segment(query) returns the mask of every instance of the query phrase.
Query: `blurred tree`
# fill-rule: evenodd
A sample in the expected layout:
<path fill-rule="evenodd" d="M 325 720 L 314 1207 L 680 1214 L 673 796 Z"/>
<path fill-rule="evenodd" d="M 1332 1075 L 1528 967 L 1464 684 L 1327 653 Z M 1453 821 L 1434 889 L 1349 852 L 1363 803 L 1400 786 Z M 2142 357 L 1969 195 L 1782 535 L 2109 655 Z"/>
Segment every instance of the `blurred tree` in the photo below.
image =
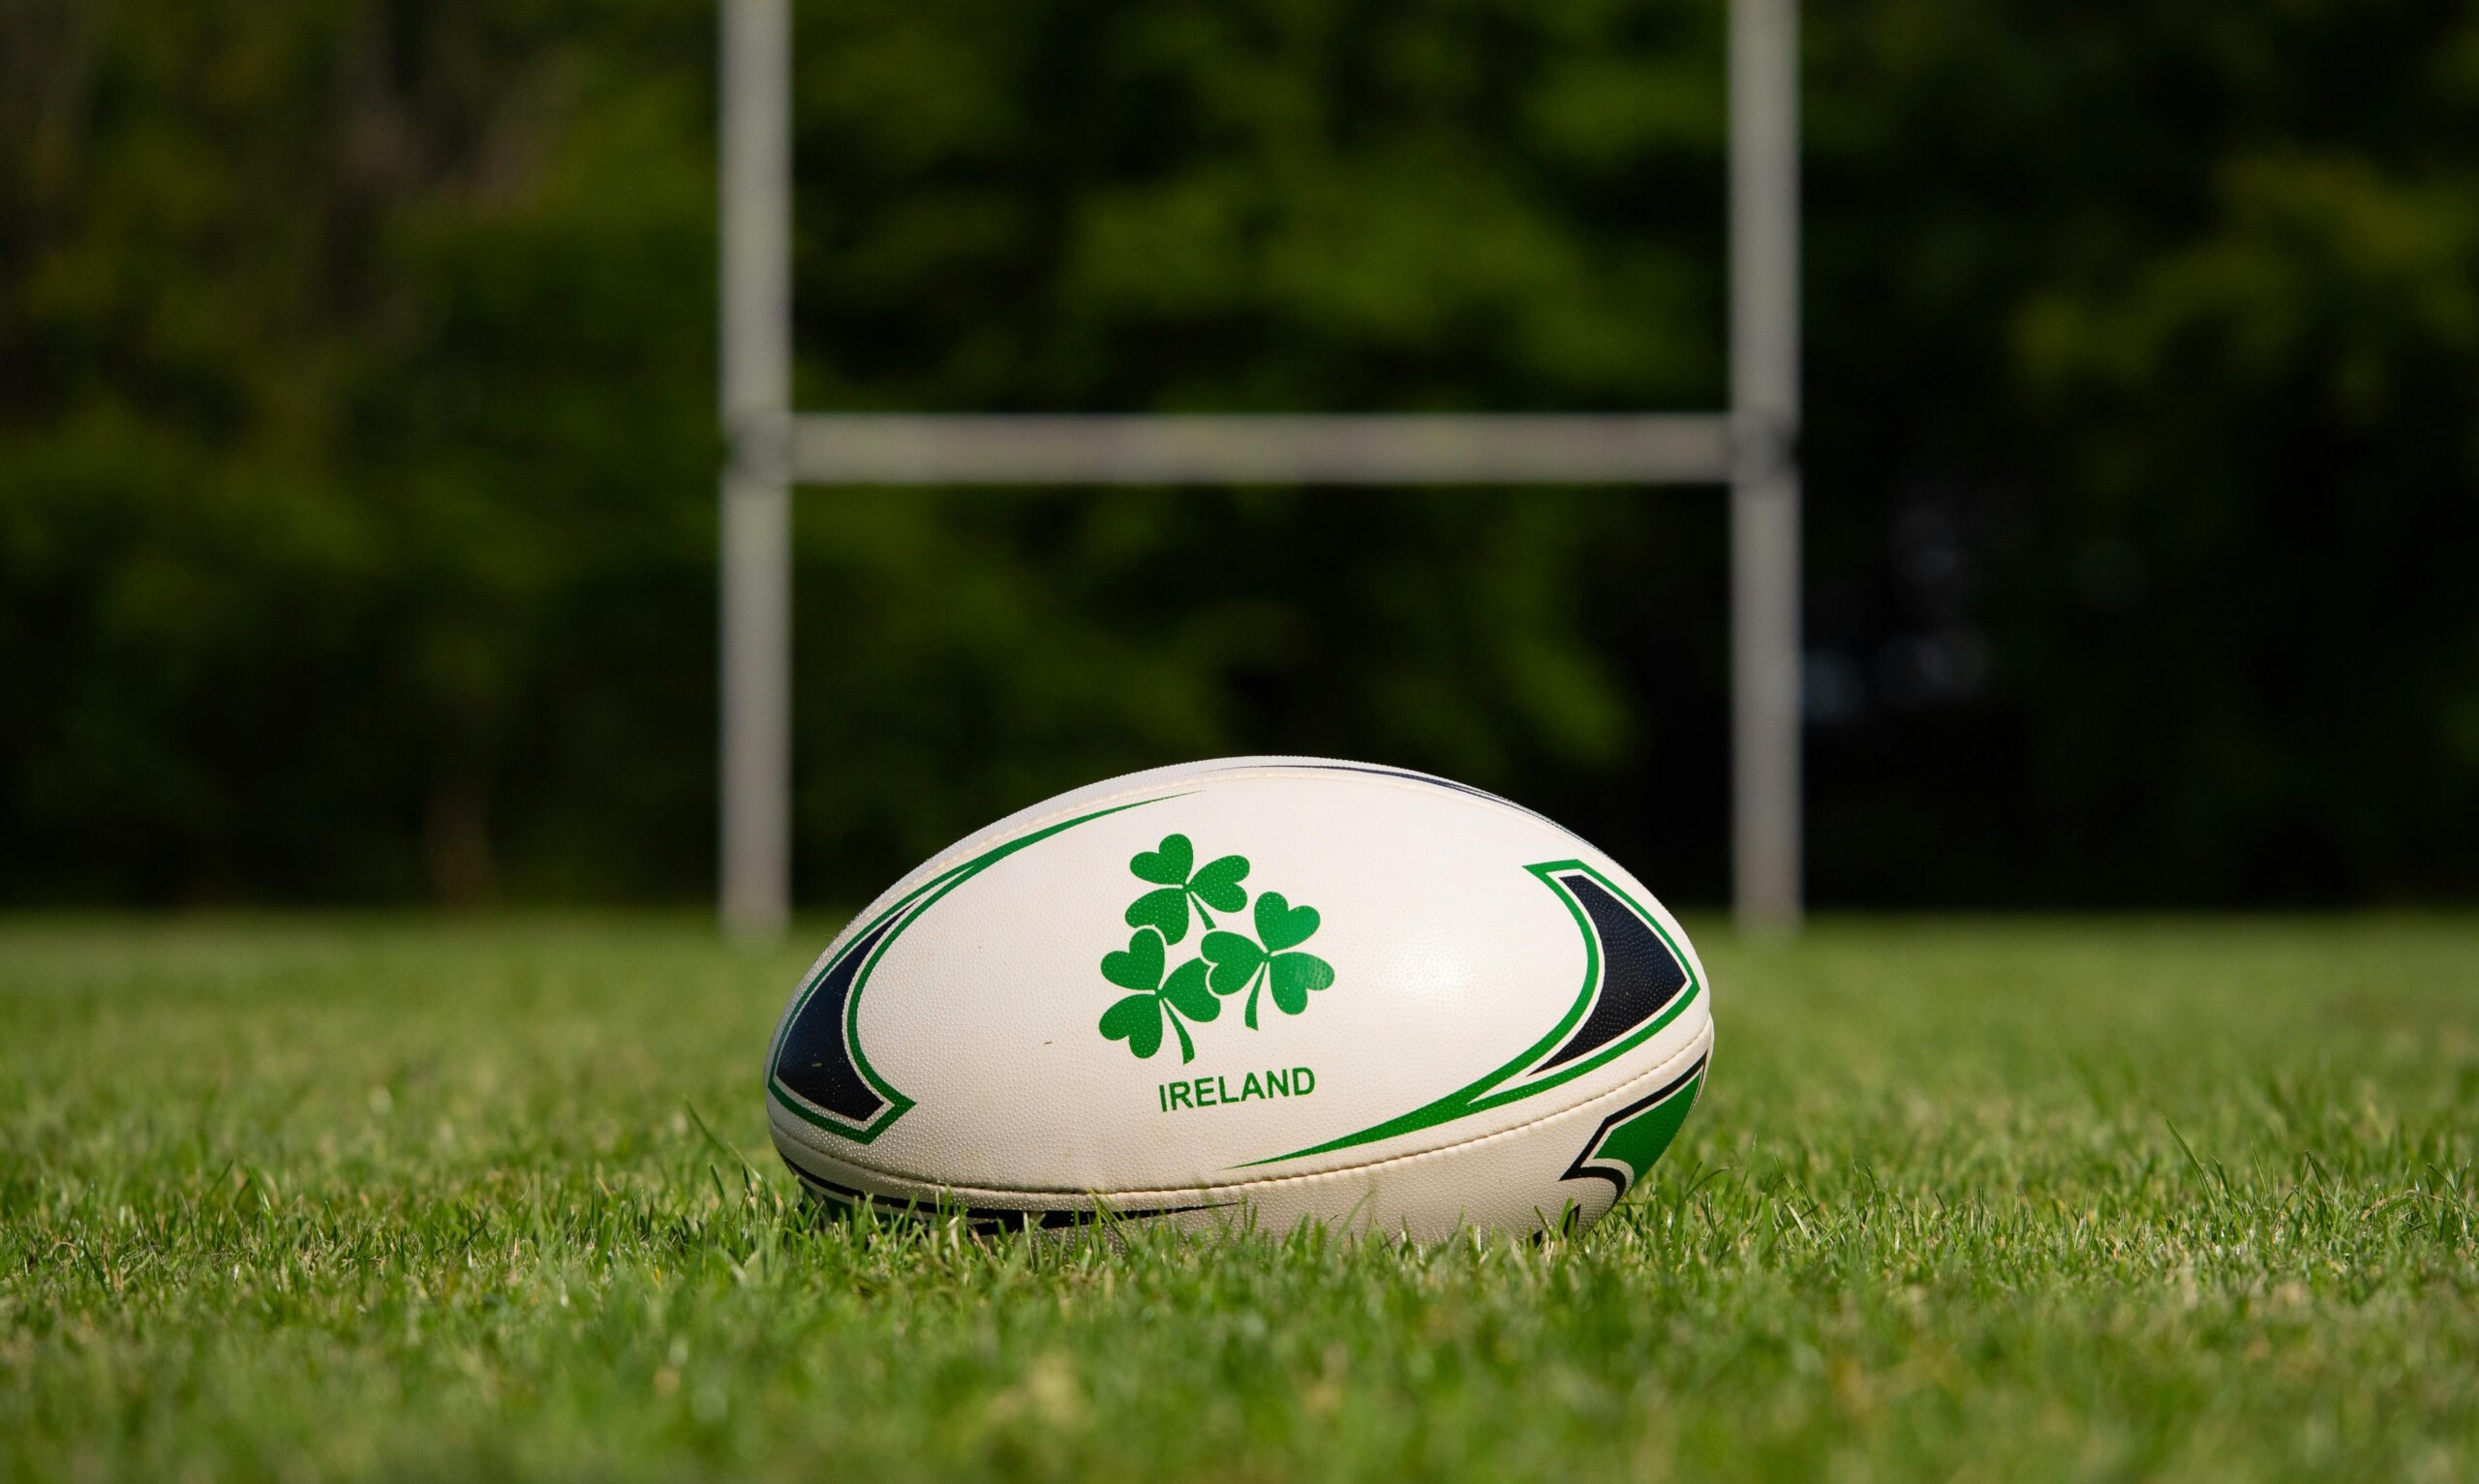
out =
<path fill-rule="evenodd" d="M 30 84 L 12 88 L 0 197 L 11 250 L 0 282 L 1 645 L 12 695 L 0 732 L 0 881 L 17 897 L 480 897 L 494 888 L 497 807 L 521 799 L 535 825 L 592 844 L 556 867 L 599 890 L 690 890 L 695 870 L 663 871 L 709 786 L 684 764 L 705 739 L 675 699 L 712 667 L 702 645 L 669 636 L 707 621 L 699 568 L 712 436 L 693 368 L 707 352 L 710 176 L 697 61 L 703 17 L 685 7 L 598 8 L 592 43 L 572 39 L 577 8 L 546 5 L 12 7 L 0 45 Z M 633 736 L 603 760 L 576 757 L 594 725 Z M 549 733 L 586 772 L 550 768 L 534 733 L 557 712 Z M 640 838 L 592 815 L 634 804 Z M 633 617 L 648 601 L 672 607 L 668 625 Z"/>
<path fill-rule="evenodd" d="M 2297 0 L 2274 7 L 2161 6 L 2116 15 L 1888 2 L 1821 17 L 1812 52 L 1814 405 L 1819 521 L 1813 642 L 1867 670 L 1866 707 L 1820 737 L 1819 864 L 1828 897 L 2276 904 L 2467 896 L 2479 883 L 2479 613 L 2460 580 L 2479 552 L 2479 13 L 2429 0 Z"/>
<path fill-rule="evenodd" d="M 712 807 L 712 7 L 703 0 L 322 0 L 289 6 L 22 0 L 0 17 L 0 899 L 692 897 L 707 889 Z M 2091 12 L 1872 0 L 1809 13 L 1812 845 L 1826 902 L 2343 901 L 2464 895 L 2478 886 L 2479 619 L 2460 578 L 2478 553 L 2479 16 L 2413 0 Z M 1716 405 L 1722 394 L 1721 4 L 919 0 L 800 9 L 799 381 L 805 406 L 935 408 L 1580 408 Z M 1722 884 L 1722 511 L 1703 494 L 813 495 L 799 515 L 801 890 L 847 901 L 982 818 L 1085 777 L 1178 757 L 1259 747 L 1371 754 L 1518 793 L 1623 854 L 1670 893 L 1711 899 Z"/>

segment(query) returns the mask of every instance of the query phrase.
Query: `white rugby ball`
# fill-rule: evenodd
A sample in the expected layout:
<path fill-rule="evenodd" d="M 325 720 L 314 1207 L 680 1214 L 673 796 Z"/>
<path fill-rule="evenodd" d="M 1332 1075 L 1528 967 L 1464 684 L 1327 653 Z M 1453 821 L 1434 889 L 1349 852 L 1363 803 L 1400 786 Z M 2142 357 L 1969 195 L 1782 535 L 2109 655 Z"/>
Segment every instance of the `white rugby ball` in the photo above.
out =
<path fill-rule="evenodd" d="M 1346 761 L 1264 756 L 1203 762 L 1130 774 L 1060 796 L 999 822 L 917 868 L 854 919 L 802 980 L 767 1054 L 767 1096 L 774 1142 L 809 1192 L 827 1202 L 956 1212 L 990 1227 L 1056 1227 L 1112 1218 L 1284 1230 L 1305 1222 L 1428 1240 L 1472 1227 L 1519 1232 L 1584 1226 L 1606 1214 L 1670 1143 L 1701 1086 L 1712 1043 L 1708 983 L 1684 931 L 1640 882 L 1577 836 L 1516 804 L 1439 777 Z"/>

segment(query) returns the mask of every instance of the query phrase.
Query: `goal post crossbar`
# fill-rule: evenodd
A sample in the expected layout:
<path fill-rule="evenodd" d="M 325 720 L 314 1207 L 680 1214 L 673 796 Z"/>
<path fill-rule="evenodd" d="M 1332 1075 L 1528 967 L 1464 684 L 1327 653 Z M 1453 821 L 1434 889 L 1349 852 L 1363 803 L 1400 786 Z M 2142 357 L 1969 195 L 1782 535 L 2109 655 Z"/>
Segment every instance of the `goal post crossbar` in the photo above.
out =
<path fill-rule="evenodd" d="M 933 414 L 810 413 L 791 418 L 785 473 L 799 484 L 903 486 L 1031 485 L 1228 486 L 1232 485 L 1725 484 L 1730 479 L 1732 429 L 1725 414 Z"/>

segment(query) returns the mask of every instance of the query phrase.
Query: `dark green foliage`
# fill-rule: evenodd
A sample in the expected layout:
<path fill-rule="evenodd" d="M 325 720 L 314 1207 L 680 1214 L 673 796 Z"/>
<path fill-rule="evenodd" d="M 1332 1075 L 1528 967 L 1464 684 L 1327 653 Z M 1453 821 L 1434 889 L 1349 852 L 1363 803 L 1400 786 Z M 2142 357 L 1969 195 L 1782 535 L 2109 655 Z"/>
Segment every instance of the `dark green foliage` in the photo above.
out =
<path fill-rule="evenodd" d="M 0 13 L 0 897 L 4 899 L 692 897 L 711 877 L 713 628 L 712 5 L 26 0 Z M 1811 766 L 1816 884 L 1841 901 L 2366 899 L 2466 894 L 2479 882 L 2479 610 L 2465 591 L 2479 542 L 2479 19 L 2430 0 L 2051 10 L 1869 0 L 1808 15 Z M 799 6 L 799 381 L 804 405 L 970 409 L 1613 408 L 1717 405 L 1724 396 L 1721 4 L 1137 4 L 1130 0 Z M 800 514 L 798 834 L 804 894 L 855 898 L 982 820 L 1070 784 L 1150 762 L 1257 748 L 1363 754 L 1471 778 L 1564 817 L 1674 894 L 1719 894 L 1723 845 L 1723 525 L 1708 494 L 1301 493 L 813 494 Z"/>
<path fill-rule="evenodd" d="M 2479 1470 L 2479 937 L 2469 922 L 1825 924 L 1793 950 L 1758 949 L 1704 931 L 1721 1035 L 1711 1088 L 1643 1190 L 1581 1239 L 1408 1251 L 1274 1234 L 1224 1243 L 1129 1231 L 1126 1247 L 808 1221 L 767 1143 L 755 1075 L 769 1025 L 825 925 L 771 955 L 721 949 L 695 922 L 136 924 L 102 920 L 0 928 L 0 1477 L 1033 1479 L 2464 1479 Z"/>
<path fill-rule="evenodd" d="M 10 146 L 0 162 L 0 891 L 14 896 L 478 896 L 505 870 L 525 890 L 694 889 L 701 875 L 710 727 L 689 697 L 711 671 L 708 486 L 712 440 L 698 369 L 710 360 L 706 17 L 696 7 L 597 7 L 592 42 L 575 39 L 578 8 L 534 4 L 413 8 L 352 4 L 97 7 L 39 0 L 0 15 L 0 50 L 41 85 L 0 91 Z M 515 823 L 530 844 L 511 855 L 493 836 Z"/>

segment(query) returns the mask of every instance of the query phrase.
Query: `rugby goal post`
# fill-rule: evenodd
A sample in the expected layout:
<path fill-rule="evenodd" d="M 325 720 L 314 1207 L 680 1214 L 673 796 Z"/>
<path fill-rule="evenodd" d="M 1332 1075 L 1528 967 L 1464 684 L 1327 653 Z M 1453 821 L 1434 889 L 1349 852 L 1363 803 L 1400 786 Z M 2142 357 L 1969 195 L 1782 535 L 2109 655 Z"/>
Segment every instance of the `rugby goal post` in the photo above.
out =
<path fill-rule="evenodd" d="M 719 913 L 728 932 L 757 938 L 780 932 L 789 912 L 791 807 L 791 491 L 794 485 L 1411 485 L 1702 484 L 1728 488 L 1730 503 L 1732 899 L 1739 924 L 1755 931 L 1794 929 L 1801 911 L 1798 144 L 1796 0 L 1729 0 L 1729 408 L 1724 412 L 1585 414 L 797 414 L 791 408 L 791 0 L 720 0 L 720 416 L 728 452 L 720 482 Z"/>

